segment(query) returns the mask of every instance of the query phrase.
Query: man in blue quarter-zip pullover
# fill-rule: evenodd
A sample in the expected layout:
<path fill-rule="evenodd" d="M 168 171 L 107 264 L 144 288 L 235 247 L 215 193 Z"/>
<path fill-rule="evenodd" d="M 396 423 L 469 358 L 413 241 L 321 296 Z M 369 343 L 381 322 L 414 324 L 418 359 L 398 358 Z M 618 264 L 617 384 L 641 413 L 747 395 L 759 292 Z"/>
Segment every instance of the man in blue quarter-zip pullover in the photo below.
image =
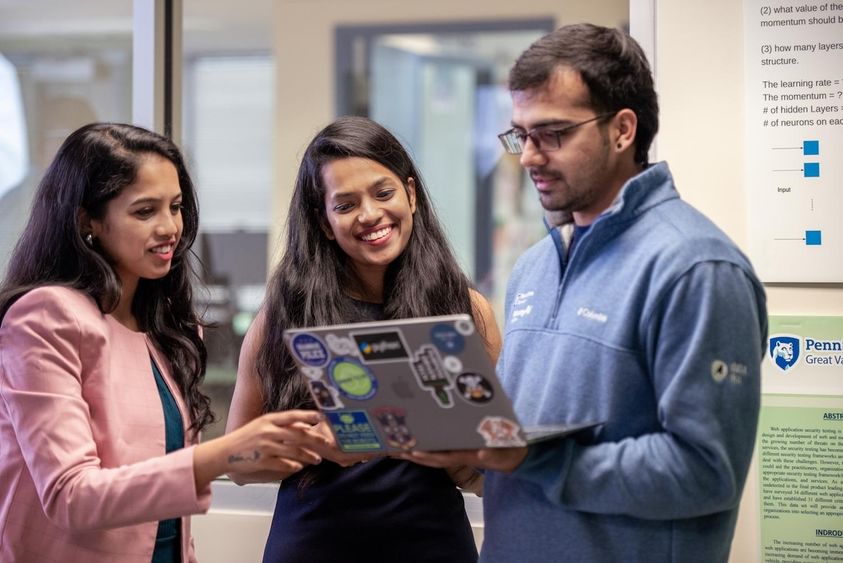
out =
<path fill-rule="evenodd" d="M 658 107 L 649 66 L 639 46 L 624 32 L 590 25 L 563 27 L 537 41 L 522 54 L 509 74 L 513 105 L 512 128 L 499 136 L 507 151 L 517 155 L 532 179 L 548 218 L 549 236 L 529 249 L 515 266 L 507 289 L 504 345 L 497 370 L 523 425 L 606 421 L 596 432 L 521 448 L 407 455 L 421 463 L 438 466 L 466 463 L 487 468 L 484 496 L 485 538 L 481 553 L 482 562 L 727 562 L 741 495 L 753 451 L 760 400 L 760 367 L 767 330 L 764 291 L 745 256 L 714 224 L 679 198 L 666 162 L 648 165 L 647 152 L 658 127 Z"/>

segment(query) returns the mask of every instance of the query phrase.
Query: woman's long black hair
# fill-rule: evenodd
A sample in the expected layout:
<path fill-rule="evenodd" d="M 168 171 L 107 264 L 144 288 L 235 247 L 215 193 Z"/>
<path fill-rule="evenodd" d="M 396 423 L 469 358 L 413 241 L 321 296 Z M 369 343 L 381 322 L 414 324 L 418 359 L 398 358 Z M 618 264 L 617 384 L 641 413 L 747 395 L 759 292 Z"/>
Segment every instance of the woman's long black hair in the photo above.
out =
<path fill-rule="evenodd" d="M 322 174 L 323 167 L 334 160 L 352 157 L 366 158 L 379 163 L 395 174 L 405 186 L 408 178 L 415 180 L 416 211 L 413 217 L 413 229 L 406 249 L 387 269 L 383 297 L 384 317 L 393 319 L 461 313 L 473 314 L 469 291 L 470 283 L 459 267 L 437 218 L 421 177 L 410 156 L 398 140 L 381 125 L 363 117 L 341 117 L 320 131 L 307 147 L 299 169 L 289 211 L 285 252 L 268 285 L 265 306 L 264 336 L 257 357 L 257 370 L 263 387 L 264 411 L 315 407 L 303 379 L 298 373 L 293 360 L 283 342 L 283 330 L 287 328 L 355 322 L 361 321 L 360 313 L 346 295 L 358 283 L 352 274 L 348 257 L 336 242 L 328 239 L 321 227 L 327 223 L 325 213 L 325 189 Z"/>
<path fill-rule="evenodd" d="M 91 248 L 84 243 L 80 228 L 80 211 L 84 210 L 92 219 L 103 219 L 108 203 L 135 180 L 140 164 L 151 154 L 159 155 L 173 164 L 177 171 L 182 197 L 183 233 L 175 251 L 170 272 L 160 280 L 141 279 L 132 304 L 132 311 L 142 329 L 171 363 L 174 378 L 184 396 L 190 413 L 192 430 L 196 433 L 213 420 L 209 399 L 198 390 L 205 372 L 207 352 L 199 333 L 201 323 L 193 307 L 192 286 L 195 276 L 190 263 L 191 249 L 198 230 L 198 206 L 195 190 L 179 150 L 172 141 L 160 135 L 132 125 L 109 123 L 93 123 L 76 130 L 64 141 L 36 191 L 29 220 L 12 254 L 4 281 L 0 287 L 0 323 L 11 305 L 29 290 L 46 285 L 62 285 L 77 289 L 91 296 L 104 314 L 112 312 L 119 302 L 122 290 L 119 278 L 96 243 Z"/>

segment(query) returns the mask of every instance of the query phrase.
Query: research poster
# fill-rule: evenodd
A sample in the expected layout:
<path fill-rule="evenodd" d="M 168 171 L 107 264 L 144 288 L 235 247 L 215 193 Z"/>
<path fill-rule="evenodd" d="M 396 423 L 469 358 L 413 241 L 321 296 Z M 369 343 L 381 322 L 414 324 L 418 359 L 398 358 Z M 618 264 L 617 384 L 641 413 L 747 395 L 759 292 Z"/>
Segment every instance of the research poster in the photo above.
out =
<path fill-rule="evenodd" d="M 744 0 L 745 111 L 746 175 L 749 217 L 749 254 L 763 282 L 843 282 L 843 163 L 843 5 L 843 1 L 801 0 Z"/>
<path fill-rule="evenodd" d="M 843 317 L 771 316 L 765 360 L 762 365 L 762 404 L 758 433 L 757 448 L 759 479 L 761 557 L 765 563 L 791 563 L 843 561 L 843 422 Z"/>

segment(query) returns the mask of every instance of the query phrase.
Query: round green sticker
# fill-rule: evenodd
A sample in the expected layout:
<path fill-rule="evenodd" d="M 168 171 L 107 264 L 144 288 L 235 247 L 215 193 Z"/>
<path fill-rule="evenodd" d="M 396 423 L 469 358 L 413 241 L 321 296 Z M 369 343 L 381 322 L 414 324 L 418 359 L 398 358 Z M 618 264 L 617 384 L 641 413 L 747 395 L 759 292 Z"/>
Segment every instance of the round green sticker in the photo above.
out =
<path fill-rule="evenodd" d="M 341 357 L 334 360 L 330 365 L 328 370 L 331 378 L 335 383 L 341 394 L 350 399 L 363 400 L 371 397 L 377 392 L 377 382 L 373 376 L 366 367 L 360 364 L 355 360 L 349 358 Z"/>

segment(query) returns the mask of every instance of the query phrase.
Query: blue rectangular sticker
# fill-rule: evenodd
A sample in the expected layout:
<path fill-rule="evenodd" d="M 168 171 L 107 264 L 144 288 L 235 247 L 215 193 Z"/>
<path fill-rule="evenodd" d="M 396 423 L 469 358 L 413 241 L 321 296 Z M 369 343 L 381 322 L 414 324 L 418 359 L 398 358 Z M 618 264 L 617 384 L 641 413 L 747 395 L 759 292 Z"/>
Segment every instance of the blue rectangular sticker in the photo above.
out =
<path fill-rule="evenodd" d="M 326 412 L 325 415 L 331 425 L 341 451 L 348 452 L 379 451 L 383 449 L 383 445 L 378 437 L 377 433 L 366 412 L 362 410 L 355 410 L 351 411 L 342 411 Z"/>

